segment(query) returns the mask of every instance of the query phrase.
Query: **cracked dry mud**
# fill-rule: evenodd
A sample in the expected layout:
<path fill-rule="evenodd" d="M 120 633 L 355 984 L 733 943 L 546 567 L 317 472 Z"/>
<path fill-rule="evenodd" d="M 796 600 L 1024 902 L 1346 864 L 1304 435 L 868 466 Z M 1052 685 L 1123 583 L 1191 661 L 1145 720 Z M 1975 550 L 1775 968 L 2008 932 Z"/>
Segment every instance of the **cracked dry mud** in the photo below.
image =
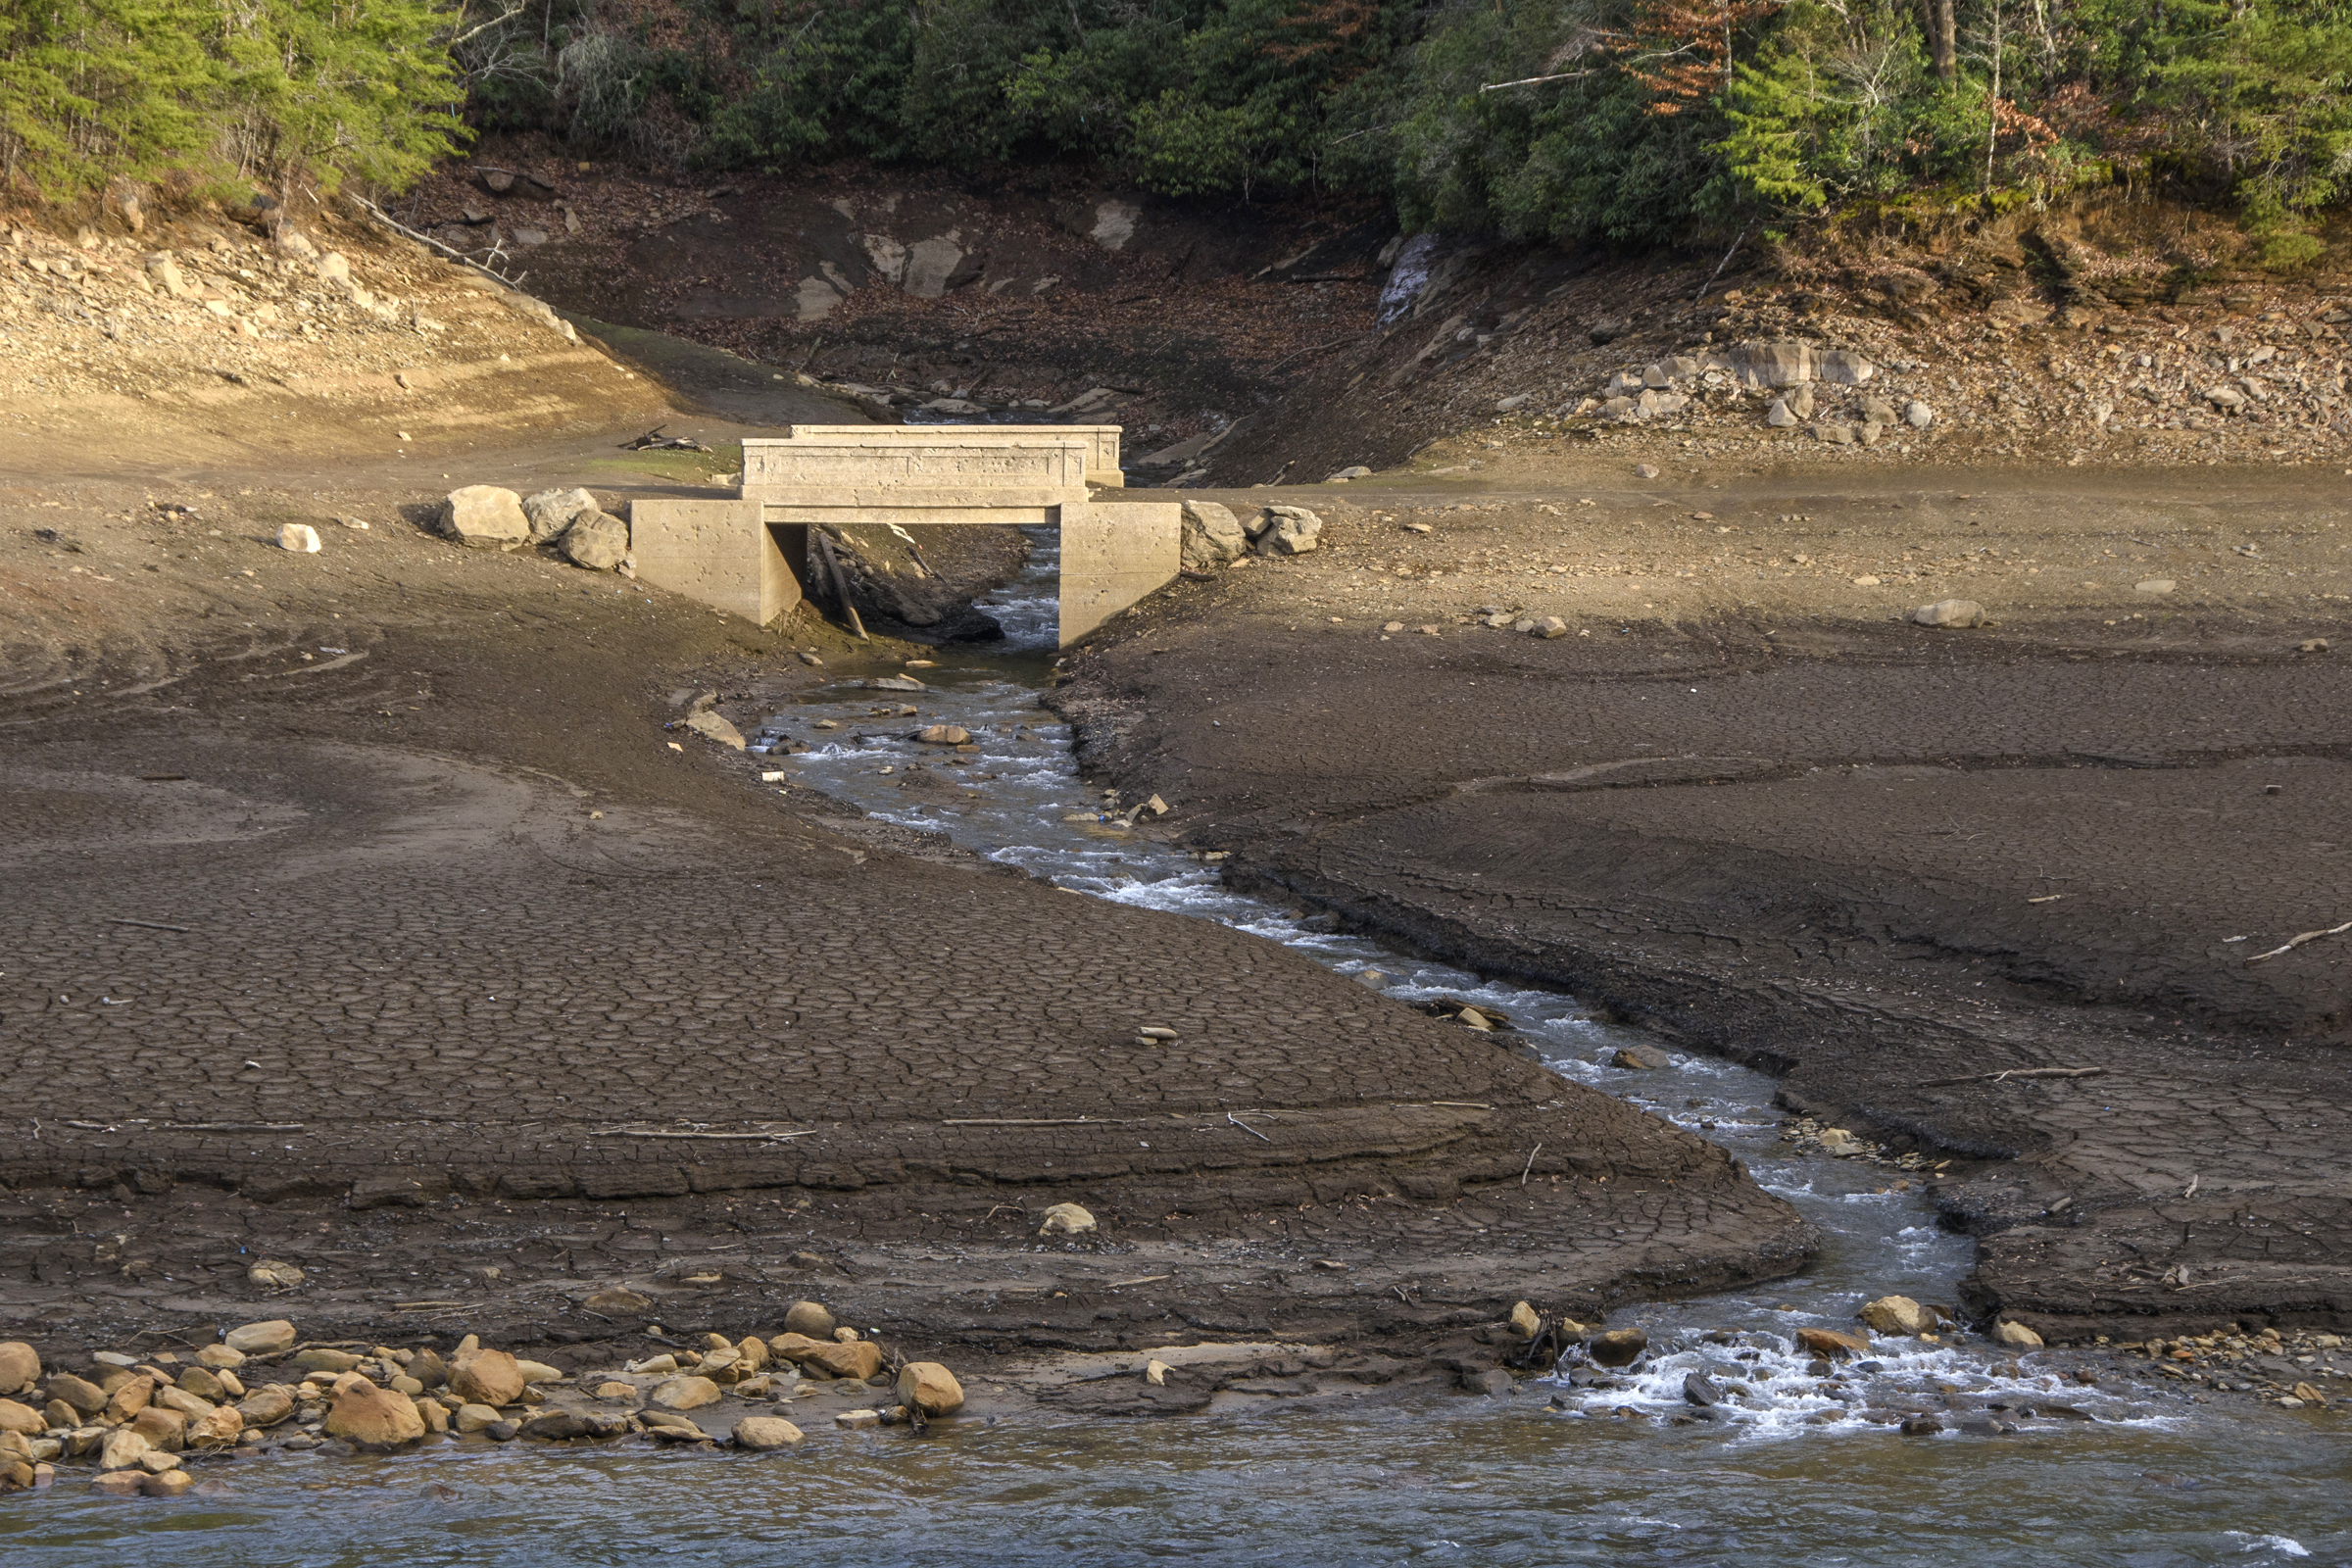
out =
<path fill-rule="evenodd" d="M 812 682 L 844 673 L 857 652 L 806 619 L 765 633 L 533 554 L 461 553 L 399 518 L 417 492 L 379 468 L 300 469 L 216 478 L 201 529 L 157 523 L 133 482 L 93 476 L 13 489 L 1 547 L 15 604 L 0 821 L 14 940 L 0 974 L 5 1332 L 58 1348 L 290 1312 L 315 1339 L 476 1331 L 513 1343 L 602 1342 L 636 1330 L 584 1306 L 596 1287 L 635 1280 L 671 1329 L 750 1324 L 818 1288 L 844 1316 L 910 1346 L 1122 1348 L 1214 1334 L 1414 1339 L 1497 1317 L 1521 1296 L 1591 1314 L 1629 1296 L 1721 1288 L 1797 1267 L 1813 1238 L 1720 1149 L 1248 936 L 1209 923 L 1083 900 L 797 791 L 752 789 L 743 760 L 679 727 L 687 672 L 733 664 Z M 374 529 L 304 558 L 258 544 L 285 510 L 372 516 Z M 446 461 L 528 488 L 576 470 L 609 441 Z M 1041 1243 L 1039 1212 L 1064 1199 L 1086 1203 L 1102 1230 Z M 265 1256 L 308 1271 L 290 1298 L 246 1278 Z M 89 584 L 27 530 L 69 527 Z M 1176 1029 L 1176 1043 L 1139 1050 L 1143 1023 Z M 791 657 L 821 644 L 824 671 Z"/>
<path fill-rule="evenodd" d="M 1937 1191 L 1946 1217 L 1982 1238 L 1969 1301 L 2065 1340 L 2247 1321 L 2342 1326 L 2352 1315 L 2352 1219 L 2340 1179 L 2352 1147 L 2342 1112 L 2351 942 L 2320 941 L 2254 967 L 2243 959 L 2349 914 L 2352 667 L 2305 644 L 2344 637 L 2341 498 L 2309 481 L 2184 478 L 1969 472 L 1970 494 L 1704 471 L 1649 482 L 1598 461 L 1504 475 L 1471 495 L 1400 476 L 1327 507 L 1326 554 L 1178 589 L 1149 619 L 1074 661 L 1055 702 L 1083 730 L 1081 757 L 1131 793 L 1161 793 L 1186 843 L 1232 851 L 1233 876 L 1495 973 L 1556 983 L 1624 1019 L 1784 1075 L 1783 1104 L 1954 1162 Z M 1886 591 L 1812 567 L 1814 555 L 1917 546 L 1923 562 Z M 1994 609 L 1992 629 L 1930 632 L 1901 612 L 1958 592 Z M 1567 618 L 1573 634 L 1552 642 L 1468 624 L 1470 612 L 1494 605 Z M 2129 548 L 2202 564 L 2176 595 L 2133 594 Z M 1636 564 L 1563 579 L 1540 568 L 1552 559 Z M 1396 582 L 1392 558 L 1459 569 Z M 2074 1078 L 1996 1076 L 2049 1066 L 2097 1069 Z M 1966 565 L 1991 544 L 2012 568 Z"/>

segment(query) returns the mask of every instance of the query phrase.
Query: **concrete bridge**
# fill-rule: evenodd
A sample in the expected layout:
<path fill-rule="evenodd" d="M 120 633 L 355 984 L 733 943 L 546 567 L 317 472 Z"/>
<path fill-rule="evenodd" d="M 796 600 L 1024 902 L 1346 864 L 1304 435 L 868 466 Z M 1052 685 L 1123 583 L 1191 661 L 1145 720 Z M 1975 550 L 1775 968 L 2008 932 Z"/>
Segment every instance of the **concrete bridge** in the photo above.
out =
<path fill-rule="evenodd" d="M 810 582 L 810 528 L 1007 524 L 1055 526 L 1061 542 L 1059 639 L 1064 646 L 1174 578 L 1179 570 L 1180 508 L 1173 501 L 1099 501 L 1089 490 L 1116 488 L 1120 430 L 1117 426 L 944 426 L 795 425 L 781 438 L 745 440 L 743 480 L 736 498 L 637 501 L 630 511 L 638 578 L 764 625 L 799 604 Z"/>

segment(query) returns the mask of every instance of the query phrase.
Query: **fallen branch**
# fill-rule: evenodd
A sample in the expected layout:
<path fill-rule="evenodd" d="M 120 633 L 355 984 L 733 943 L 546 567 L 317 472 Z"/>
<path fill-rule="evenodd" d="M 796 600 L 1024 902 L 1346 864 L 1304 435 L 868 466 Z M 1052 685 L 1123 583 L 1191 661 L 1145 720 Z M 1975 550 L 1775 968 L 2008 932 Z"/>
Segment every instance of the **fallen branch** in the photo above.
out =
<path fill-rule="evenodd" d="M 2277 949 L 2250 956 L 2243 961 L 2243 966 L 2250 967 L 2281 956 L 2310 943 L 2352 930 L 2352 920 L 2332 927 L 2300 933 Z"/>
<path fill-rule="evenodd" d="M 1076 1118 L 963 1118 L 943 1120 L 942 1125 L 951 1126 L 1049 1126 L 1071 1125 L 1111 1125 L 1112 1121 L 1106 1118 L 1080 1117 Z"/>
<path fill-rule="evenodd" d="M 452 50 L 478 35 L 500 25 L 521 14 L 522 7 L 516 6 L 509 9 L 502 14 L 447 40 L 440 46 L 445 50 Z"/>
<path fill-rule="evenodd" d="M 817 1128 L 787 1133 L 719 1133 L 611 1128 L 591 1130 L 589 1137 L 621 1137 L 669 1140 L 778 1142 L 818 1134 Z"/>
<path fill-rule="evenodd" d="M 394 219 L 364 197 L 352 197 L 358 205 L 406 237 L 438 250 L 461 265 L 473 269 L 509 287 L 520 291 L 520 277 L 511 278 L 493 269 L 473 260 L 459 250 L 429 235 L 414 229 Z"/>
<path fill-rule="evenodd" d="M 1732 259 L 1746 242 L 1755 227 L 1755 223 L 1752 220 L 1736 239 L 1707 280 L 1702 286 L 1693 302 L 1695 304 L 1703 301 L 1707 292 L 1719 279 Z"/>
<path fill-rule="evenodd" d="M 1235 1114 L 1228 1112 L 1226 1120 L 1231 1124 L 1265 1142 L 1271 1143 L 1271 1139 L 1266 1135 L 1242 1121 Z"/>
<path fill-rule="evenodd" d="M 165 1130 L 192 1130 L 237 1132 L 301 1132 L 305 1124 L 297 1123 L 206 1122 L 202 1123 L 164 1123 Z"/>
<path fill-rule="evenodd" d="M 1527 1184 L 1534 1159 L 1544 1146 L 1540 1141 L 1531 1152 L 1523 1170 L 1520 1185 L 1524 1188 Z"/>
<path fill-rule="evenodd" d="M 1164 1274 L 1109 1282 L 1109 1288 L 1120 1288 L 1137 1286 L 1164 1281 L 1173 1278 L 1172 1274 Z"/>
<path fill-rule="evenodd" d="M 2082 1067 L 2052 1067 L 2005 1070 L 2000 1072 L 1980 1074 L 1924 1082 L 1917 1087 L 1944 1087 L 1976 1082 L 1998 1082 L 2011 1079 L 2074 1079 L 2104 1074 L 2108 1069 L 2098 1066 Z"/>
<path fill-rule="evenodd" d="M 710 453 L 712 449 L 689 437 L 662 435 L 662 425 L 619 446 L 621 450 L 636 451 L 684 451 Z"/>
<path fill-rule="evenodd" d="M 1544 83 L 1567 79 L 1579 79 L 1598 74 L 1594 69 L 1576 72 L 1542 75 L 1483 85 L 1478 89 L 1481 94 L 1521 86 Z"/>
<path fill-rule="evenodd" d="M 109 923 L 186 934 L 194 929 L 186 926 L 123 917 L 107 917 Z"/>
<path fill-rule="evenodd" d="M 1269 374 L 1295 360 L 1306 355 L 1341 346 L 1356 340 L 1361 334 L 1350 334 L 1344 337 L 1297 351 L 1276 362 L 1264 372 Z"/>

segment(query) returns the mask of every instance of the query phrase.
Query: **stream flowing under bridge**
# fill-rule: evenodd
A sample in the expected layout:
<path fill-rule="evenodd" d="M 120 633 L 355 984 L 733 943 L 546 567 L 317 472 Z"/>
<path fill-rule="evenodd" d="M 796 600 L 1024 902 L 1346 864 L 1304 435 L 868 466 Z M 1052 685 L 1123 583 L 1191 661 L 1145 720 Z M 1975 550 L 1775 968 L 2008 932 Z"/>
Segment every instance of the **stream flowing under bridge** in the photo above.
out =
<path fill-rule="evenodd" d="M 1097 493 L 1120 488 L 1119 426 L 900 425 L 789 425 L 785 437 L 745 439 L 741 488 L 733 498 L 639 500 L 631 508 L 631 544 L 639 579 L 765 625 L 798 605 L 811 586 L 810 530 L 857 526 L 1040 525 L 1056 527 L 1060 537 L 1059 640 L 1064 646 L 1170 581 L 1179 571 L 1180 507 L 1175 501 L 1102 500 Z"/>

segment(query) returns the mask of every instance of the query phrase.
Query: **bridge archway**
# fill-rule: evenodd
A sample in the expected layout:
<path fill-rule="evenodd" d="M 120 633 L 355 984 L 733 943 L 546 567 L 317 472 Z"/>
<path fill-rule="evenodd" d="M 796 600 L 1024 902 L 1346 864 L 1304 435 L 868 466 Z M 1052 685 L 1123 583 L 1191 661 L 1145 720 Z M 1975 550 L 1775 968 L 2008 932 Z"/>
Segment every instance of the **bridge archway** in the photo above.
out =
<path fill-rule="evenodd" d="M 1059 642 L 1066 645 L 1171 580 L 1179 573 L 1180 507 L 1176 502 L 1105 499 L 1116 487 L 1119 426 L 821 426 L 800 425 L 781 438 L 745 440 L 742 483 L 732 498 L 643 500 L 631 506 L 632 548 L 639 579 L 765 626 L 806 598 L 811 579 L 809 533 L 813 527 L 982 525 L 1044 525 L 1056 527 L 1061 541 Z"/>

